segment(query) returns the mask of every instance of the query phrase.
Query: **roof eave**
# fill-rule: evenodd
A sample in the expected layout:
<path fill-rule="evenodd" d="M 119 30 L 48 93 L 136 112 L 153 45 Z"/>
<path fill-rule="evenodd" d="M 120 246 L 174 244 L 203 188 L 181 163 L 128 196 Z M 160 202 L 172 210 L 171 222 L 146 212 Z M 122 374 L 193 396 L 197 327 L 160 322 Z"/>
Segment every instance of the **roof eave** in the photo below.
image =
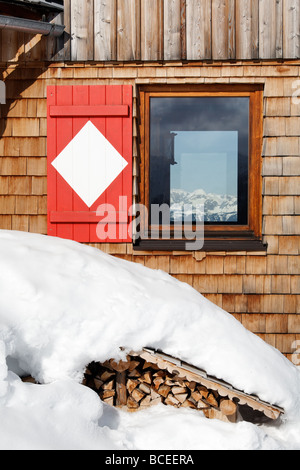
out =
<path fill-rule="evenodd" d="M 59 25 L 51 23 L 46 22 L 14 17 L 4 16 L 0 15 L 0 29 L 8 29 L 26 33 L 39 34 L 46 36 L 50 35 L 58 37 L 64 33 L 65 27 L 64 25 Z"/>
<path fill-rule="evenodd" d="M 11 0 L 8 2 L 8 0 L 0 0 L 0 3 L 8 3 L 12 4 L 22 7 L 20 6 L 26 7 L 32 9 L 36 9 L 40 10 L 42 9 L 48 11 L 55 11 L 59 13 L 64 11 L 64 6 L 58 3 L 45 1 L 46 0 Z"/>

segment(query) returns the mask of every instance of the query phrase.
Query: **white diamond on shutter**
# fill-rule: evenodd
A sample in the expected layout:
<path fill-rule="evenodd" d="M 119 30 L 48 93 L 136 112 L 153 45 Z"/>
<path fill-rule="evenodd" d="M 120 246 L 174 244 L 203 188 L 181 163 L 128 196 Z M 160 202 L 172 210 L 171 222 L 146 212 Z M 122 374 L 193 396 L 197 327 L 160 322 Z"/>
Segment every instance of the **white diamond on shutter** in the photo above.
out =
<path fill-rule="evenodd" d="M 87 123 L 51 164 L 84 202 L 89 208 L 96 201 L 111 184 L 122 172 L 128 164 L 125 160 L 95 126 L 89 120 Z"/>

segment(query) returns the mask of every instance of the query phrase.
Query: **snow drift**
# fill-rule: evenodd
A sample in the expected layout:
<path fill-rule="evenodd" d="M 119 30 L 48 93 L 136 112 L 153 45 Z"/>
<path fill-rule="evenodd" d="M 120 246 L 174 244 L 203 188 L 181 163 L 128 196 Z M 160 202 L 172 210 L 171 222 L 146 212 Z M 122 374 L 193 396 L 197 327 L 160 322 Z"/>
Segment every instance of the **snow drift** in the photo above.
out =
<path fill-rule="evenodd" d="M 93 248 L 73 242 L 39 235 L 0 230 L 0 413 L 0 448 L 141 448 L 148 445 L 160 448 L 200 448 L 220 445 L 223 439 L 211 440 L 207 437 L 230 428 L 232 437 L 223 438 L 225 448 L 273 448 L 300 447 L 299 427 L 300 417 L 300 371 L 278 351 L 247 330 L 228 313 L 214 305 L 191 287 L 160 271 L 156 271 L 113 257 Z M 106 409 L 93 392 L 80 385 L 86 365 L 93 360 L 102 362 L 110 358 L 122 359 L 130 349 L 137 351 L 147 346 L 177 357 L 196 366 L 244 391 L 285 409 L 285 418 L 279 429 L 271 428 L 268 432 L 248 423 L 233 425 L 206 420 L 198 411 L 196 415 L 192 410 L 171 410 L 167 407 L 160 407 L 128 416 L 121 411 Z M 206 440 L 185 441 L 185 426 L 193 427 L 206 436 Z M 175 421 L 180 429 L 177 440 L 172 433 L 172 442 L 160 435 L 165 426 L 173 429 Z M 15 373 L 29 373 L 44 385 L 23 384 Z M 143 439 L 140 432 L 133 431 L 147 421 L 149 425 Z M 39 410 L 33 418 L 27 407 Z"/>

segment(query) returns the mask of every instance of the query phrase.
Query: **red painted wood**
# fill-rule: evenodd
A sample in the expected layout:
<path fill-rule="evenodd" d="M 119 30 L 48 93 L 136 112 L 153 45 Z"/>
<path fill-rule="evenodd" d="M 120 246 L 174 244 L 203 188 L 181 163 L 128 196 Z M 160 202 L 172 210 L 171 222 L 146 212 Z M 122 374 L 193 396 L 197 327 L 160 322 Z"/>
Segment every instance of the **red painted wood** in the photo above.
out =
<path fill-rule="evenodd" d="M 97 215 L 97 212 L 88 211 L 76 211 L 62 212 L 58 212 L 50 211 L 50 219 L 51 223 L 55 224 L 62 223 L 77 223 L 82 225 L 89 224 L 96 224 L 102 221 L 104 216 Z M 119 212 L 116 213 L 116 219 L 118 223 L 127 224 L 129 220 L 128 211 Z M 112 218 L 113 213 L 108 212 L 104 217 L 108 216 Z"/>
<path fill-rule="evenodd" d="M 127 213 L 133 202 L 132 199 L 132 176 L 133 172 L 132 163 L 132 137 L 133 133 L 132 122 L 132 87 L 128 85 L 123 85 L 123 104 L 128 105 L 130 112 L 129 119 L 123 119 L 123 158 L 128 162 L 128 166 L 125 169 L 122 174 L 122 183 L 123 187 L 122 191 L 124 195 L 128 195 L 126 211 L 127 209 Z M 126 237 L 125 231 L 126 227 L 122 226 L 120 227 L 123 232 L 121 236 Z M 132 233 L 128 235 L 128 226 L 127 228 L 127 237 L 132 238 Z M 129 223 L 132 222 L 130 218 Z"/>
<path fill-rule="evenodd" d="M 50 106 L 50 117 L 75 117 L 79 116 L 83 117 L 102 116 L 122 116 L 127 117 L 129 113 L 129 107 L 124 105 L 104 106 L 82 106 Z"/>
<path fill-rule="evenodd" d="M 86 86 L 54 86 L 48 88 L 48 234 L 78 241 L 95 243 L 104 242 L 130 242 L 131 238 L 128 234 L 128 228 L 130 221 L 128 214 L 132 201 L 132 87 L 119 85 L 100 85 Z M 53 167 L 51 163 L 83 127 L 90 120 L 96 127 L 109 141 L 129 164 L 90 208 L 79 197 Z M 99 223 L 112 234 L 111 228 L 115 217 L 116 223 L 116 236 L 112 239 L 99 239 L 97 228 Z M 107 205 L 108 212 L 103 212 L 103 204 Z M 115 215 L 110 214 L 112 206 L 116 211 Z M 102 209 L 102 213 L 97 215 L 99 205 Z"/>
<path fill-rule="evenodd" d="M 57 192 L 56 196 L 57 200 L 57 208 L 63 211 L 68 210 L 73 210 L 73 190 L 58 173 L 56 173 L 57 185 Z M 74 136 L 73 131 L 72 120 L 69 118 L 61 118 L 59 122 L 56 122 L 57 155 L 64 149 Z M 68 105 L 72 104 L 73 90 L 73 86 L 66 86 L 62 87 L 56 87 L 57 101 L 57 105 Z M 57 236 L 61 238 L 72 239 L 74 238 L 73 226 L 68 224 L 60 224 L 57 228 Z M 48 140 L 52 138 L 48 136 Z"/>
<path fill-rule="evenodd" d="M 77 86 L 73 88 L 73 106 L 72 106 L 74 110 L 82 105 L 86 108 L 90 107 L 89 106 L 89 86 Z M 79 240 L 90 239 L 90 229 L 89 224 L 74 224 L 73 228 L 74 232 L 74 240 Z M 73 137 L 83 128 L 87 121 L 86 117 L 79 115 L 75 114 L 72 117 L 73 133 Z M 87 207 L 80 197 L 78 197 L 76 193 L 73 193 L 73 207 L 74 211 L 86 211 Z M 60 119 L 57 120 L 60 122 Z"/>
<path fill-rule="evenodd" d="M 97 87 L 90 86 L 90 95 L 91 103 L 98 106 L 106 106 L 106 88 L 108 88 L 105 85 Z M 97 117 L 93 116 L 91 120 L 92 122 L 106 138 L 106 116 L 99 116 Z M 104 192 L 96 202 L 90 209 L 96 211 L 98 207 L 104 204 L 108 204 L 107 197 L 107 192 Z M 91 242 L 95 243 L 99 242 L 99 237 L 97 233 L 97 225 L 91 225 L 90 230 L 90 238 Z M 110 143 L 113 145 L 113 142 Z"/>
<path fill-rule="evenodd" d="M 57 189 L 56 174 L 55 170 L 51 164 L 55 158 L 57 154 L 56 127 L 56 119 L 50 119 L 50 106 L 56 104 L 56 86 L 52 86 L 47 88 L 47 101 L 48 105 L 47 116 L 47 128 L 48 136 L 50 136 L 47 141 L 47 157 L 48 193 L 52 196 L 47 198 L 48 212 L 48 236 L 57 236 L 57 226 L 50 223 L 50 213 L 52 209 L 57 207 L 57 203 L 56 199 Z"/>
<path fill-rule="evenodd" d="M 123 121 L 121 117 L 113 117 L 109 118 L 106 118 L 106 137 L 112 144 L 117 151 L 123 156 Z M 120 177 L 113 181 L 109 188 L 106 190 L 107 196 L 107 203 L 111 204 L 115 207 L 119 207 L 119 197 L 123 195 L 123 185 L 122 174 Z M 106 105 L 115 105 L 122 102 L 123 98 L 123 87 L 119 85 L 116 89 L 114 85 L 107 85 L 106 88 Z"/>

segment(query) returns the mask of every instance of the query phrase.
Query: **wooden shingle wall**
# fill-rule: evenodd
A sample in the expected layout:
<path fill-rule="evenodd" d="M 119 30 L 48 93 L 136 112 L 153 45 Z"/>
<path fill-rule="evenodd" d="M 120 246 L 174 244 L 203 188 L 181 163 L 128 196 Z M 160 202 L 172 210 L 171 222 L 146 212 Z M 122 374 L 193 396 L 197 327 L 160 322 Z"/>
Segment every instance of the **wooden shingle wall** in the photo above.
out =
<path fill-rule="evenodd" d="M 264 83 L 264 139 L 262 152 L 263 164 L 263 230 L 264 240 L 268 245 L 267 253 L 225 252 L 210 253 L 162 252 L 134 252 L 131 244 L 114 245 L 104 244 L 96 246 L 119 257 L 140 263 L 155 269 L 161 269 L 196 288 L 209 299 L 232 314 L 250 330 L 257 334 L 291 358 L 300 340 L 300 272 L 299 254 L 300 246 L 300 112 L 299 70 L 299 62 L 282 64 L 274 63 L 237 63 L 232 65 L 219 63 L 186 65 L 171 62 L 163 65 L 155 64 L 116 65 L 108 64 L 55 64 L 48 68 L 22 67 L 20 63 L 1 70 L 7 86 L 7 106 L 1 106 L 0 173 L 0 229 L 13 229 L 45 234 L 47 229 L 47 178 L 46 167 L 47 137 L 46 114 L 46 90 L 48 85 L 105 84 L 132 84 L 134 88 L 134 105 L 137 109 L 136 92 L 138 84 L 153 83 L 208 83 Z"/>
<path fill-rule="evenodd" d="M 210 60 L 292 59 L 300 58 L 300 0 L 147 0 L 65 0 L 64 24 L 66 28 L 64 47 L 57 51 L 57 40 L 39 37 L 33 38 L 26 34 L 16 32 L 0 31 L 0 61 L 18 61 L 28 62 L 33 60 L 110 61 Z"/>

